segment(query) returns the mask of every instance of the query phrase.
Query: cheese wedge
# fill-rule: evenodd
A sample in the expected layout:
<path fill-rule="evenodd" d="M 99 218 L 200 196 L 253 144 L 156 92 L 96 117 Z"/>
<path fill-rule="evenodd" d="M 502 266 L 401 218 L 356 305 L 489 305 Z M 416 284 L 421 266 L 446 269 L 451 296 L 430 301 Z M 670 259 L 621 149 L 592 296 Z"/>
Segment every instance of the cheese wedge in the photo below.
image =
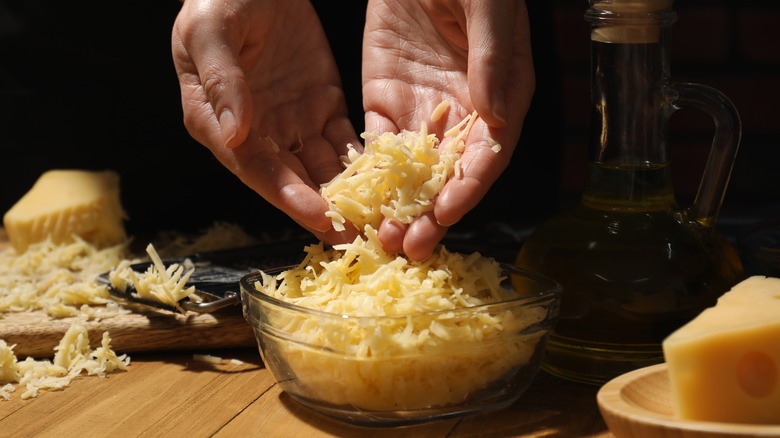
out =
<path fill-rule="evenodd" d="M 670 335 L 663 342 L 663 350 L 668 367 L 674 414 L 678 419 L 720 422 L 766 424 L 780 424 L 780 278 L 753 276 L 741 282 L 720 298 L 715 306 L 705 310 L 693 320 Z"/>
<path fill-rule="evenodd" d="M 121 204 L 119 192 L 119 176 L 113 171 L 51 170 L 42 174 L 31 189 L 4 215 L 3 222 L 10 241 L 17 253 L 23 253 L 30 244 L 45 240 L 50 237 L 55 244 L 71 242 L 75 235 L 98 247 L 105 247 L 123 242 L 126 238 L 123 221 L 125 217 Z"/>

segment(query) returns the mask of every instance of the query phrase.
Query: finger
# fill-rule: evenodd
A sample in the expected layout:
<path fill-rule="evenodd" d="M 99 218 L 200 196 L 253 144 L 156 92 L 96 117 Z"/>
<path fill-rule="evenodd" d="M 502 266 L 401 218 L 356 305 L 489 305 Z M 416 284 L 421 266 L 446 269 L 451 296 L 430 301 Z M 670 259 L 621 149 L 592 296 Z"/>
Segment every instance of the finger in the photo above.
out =
<path fill-rule="evenodd" d="M 295 221 L 309 230 L 324 233 L 332 228 L 331 220 L 324 214 L 329 210 L 326 202 L 308 181 L 304 181 L 295 171 L 280 158 L 279 151 L 264 145 L 261 140 L 246 143 L 237 148 L 231 150 L 223 149 L 221 159 L 242 181 L 270 203 L 287 214 Z"/>
<path fill-rule="evenodd" d="M 365 131 L 380 135 L 386 132 L 399 132 L 398 126 L 388 116 L 375 111 L 367 111 L 364 118 L 365 122 Z"/>
<path fill-rule="evenodd" d="M 181 87 L 185 126 L 198 141 L 210 147 L 235 147 L 244 142 L 249 131 L 251 115 L 250 92 L 238 60 L 238 55 L 243 40 L 239 32 L 241 28 L 237 14 L 229 14 L 222 20 L 215 19 L 209 15 L 220 12 L 207 9 L 188 8 L 186 2 L 175 23 L 172 38 L 172 47 L 175 64 Z"/>
<path fill-rule="evenodd" d="M 487 2 L 473 2 L 473 7 L 467 11 L 467 27 L 469 48 L 468 57 L 468 80 L 470 97 L 476 110 L 490 127 L 504 127 L 507 123 L 507 117 L 514 116 L 516 109 L 507 103 L 517 97 L 505 95 L 509 81 L 532 81 L 521 88 L 533 90 L 532 65 L 522 69 L 523 73 L 530 74 L 531 77 L 514 77 L 516 61 L 532 64 L 530 49 L 530 32 L 525 2 Z M 525 114 L 526 109 L 519 113 Z"/>
<path fill-rule="evenodd" d="M 399 221 L 391 219 L 385 219 L 380 226 L 378 233 L 378 237 L 386 253 L 400 253 L 403 249 L 404 237 L 406 232 L 407 226 Z"/>
<path fill-rule="evenodd" d="M 316 238 L 325 243 L 331 245 L 346 243 L 350 243 L 354 241 L 358 234 L 357 230 L 348 226 L 344 230 L 339 232 L 334 230 L 333 228 L 323 233 L 318 231 L 309 229 L 309 231 L 313 233 Z"/>
<path fill-rule="evenodd" d="M 323 184 L 331 180 L 343 170 L 342 157 L 348 155 L 348 145 L 353 145 L 357 150 L 362 151 L 362 145 L 347 114 L 346 104 L 340 90 L 331 89 L 333 95 L 329 100 L 342 102 L 339 108 L 334 110 L 335 114 L 318 112 L 296 112 L 295 117 L 302 127 L 325 125 L 321 132 L 317 131 L 311 132 L 305 137 L 306 133 L 299 134 L 297 144 L 292 145 L 289 149 L 304 167 L 299 171 L 299 175 L 307 174 L 311 179 L 312 185 L 316 190 Z"/>
<path fill-rule="evenodd" d="M 348 144 L 362 153 L 363 147 L 361 138 L 358 136 L 352 123 L 344 109 L 344 116 L 333 121 L 327 124 L 322 135 L 333 147 L 339 156 L 345 156 L 348 152 Z"/>
<path fill-rule="evenodd" d="M 179 81 L 183 114 L 184 124 L 191 136 L 200 143 L 210 148 L 219 144 L 221 137 L 212 134 L 220 131 L 218 121 L 213 115 L 213 109 L 204 94 L 196 68 L 178 35 L 174 32 L 172 43 L 174 63 Z"/>
<path fill-rule="evenodd" d="M 404 237 L 403 247 L 403 251 L 410 260 L 419 261 L 425 260 L 432 254 L 436 247 L 447 232 L 447 228 L 437 223 L 432 213 L 426 213 L 415 219 L 409 226 Z"/>
<path fill-rule="evenodd" d="M 496 142 L 491 137 L 491 131 L 483 122 L 479 121 L 473 125 L 467 140 L 468 142 L 460 161 L 461 171 L 460 176 L 452 178 L 448 181 L 437 198 L 434 208 L 434 216 L 439 225 L 447 227 L 454 225 L 480 202 L 492 185 L 506 168 L 510 162 L 514 146 L 496 148 Z"/>

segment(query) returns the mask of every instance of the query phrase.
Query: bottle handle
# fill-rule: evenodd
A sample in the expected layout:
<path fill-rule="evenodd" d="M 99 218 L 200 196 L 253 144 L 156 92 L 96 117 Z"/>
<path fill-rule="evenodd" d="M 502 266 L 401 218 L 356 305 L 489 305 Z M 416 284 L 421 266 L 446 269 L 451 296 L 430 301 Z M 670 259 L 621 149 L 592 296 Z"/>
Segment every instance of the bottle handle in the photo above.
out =
<path fill-rule="evenodd" d="M 674 95 L 670 102 L 675 110 L 682 108 L 690 108 L 702 110 L 712 117 L 715 127 L 715 131 L 710 152 L 703 171 L 697 194 L 688 210 L 689 218 L 708 228 L 714 227 L 719 214 L 741 139 L 741 121 L 737 110 L 731 101 L 721 92 L 711 87 L 693 83 L 675 83 L 669 85 Z"/>

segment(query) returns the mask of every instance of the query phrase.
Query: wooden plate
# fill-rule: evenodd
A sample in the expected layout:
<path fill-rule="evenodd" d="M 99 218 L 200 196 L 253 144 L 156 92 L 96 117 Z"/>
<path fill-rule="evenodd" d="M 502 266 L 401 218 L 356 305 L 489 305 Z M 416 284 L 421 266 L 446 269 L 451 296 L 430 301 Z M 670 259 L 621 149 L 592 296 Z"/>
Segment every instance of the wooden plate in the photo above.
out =
<path fill-rule="evenodd" d="M 632 438 L 636 437 L 661 438 L 771 437 L 780 437 L 780 426 L 688 421 L 678 420 L 673 417 L 669 382 L 666 364 L 659 364 L 630 372 L 611 380 L 600 389 L 597 395 L 597 401 L 603 417 L 611 432 L 619 438 Z"/>

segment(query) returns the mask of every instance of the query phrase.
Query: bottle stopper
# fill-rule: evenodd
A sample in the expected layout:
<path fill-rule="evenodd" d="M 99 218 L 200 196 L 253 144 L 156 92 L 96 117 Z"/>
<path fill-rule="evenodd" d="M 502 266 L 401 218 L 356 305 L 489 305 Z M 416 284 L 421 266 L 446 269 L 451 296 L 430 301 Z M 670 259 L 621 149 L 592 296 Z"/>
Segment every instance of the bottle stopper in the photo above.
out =
<path fill-rule="evenodd" d="M 670 25 L 677 17 L 672 8 L 674 0 L 590 0 L 590 8 L 585 16 L 594 23 L 591 33 L 591 40 L 599 42 L 623 44 L 647 44 L 659 42 L 661 25 Z"/>

